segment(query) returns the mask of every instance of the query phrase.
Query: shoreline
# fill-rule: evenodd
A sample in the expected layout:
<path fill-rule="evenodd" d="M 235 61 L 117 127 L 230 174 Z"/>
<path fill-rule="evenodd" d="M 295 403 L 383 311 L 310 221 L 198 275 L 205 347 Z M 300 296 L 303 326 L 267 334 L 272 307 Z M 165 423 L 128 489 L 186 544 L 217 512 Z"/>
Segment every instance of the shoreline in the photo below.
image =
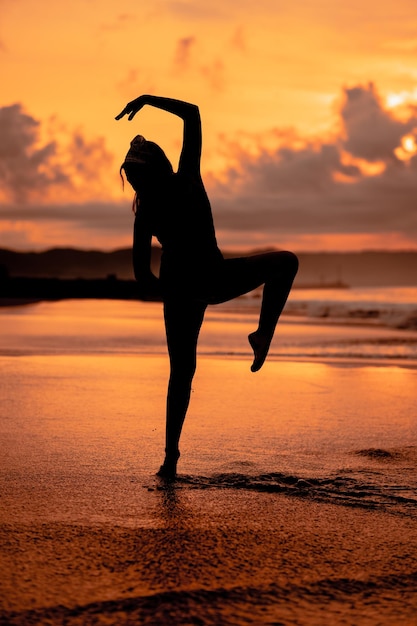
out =
<path fill-rule="evenodd" d="M 9 279 L 0 283 L 3 292 L 8 295 L 0 297 L 0 307 L 15 306 L 43 302 L 50 302 L 72 299 L 95 299 L 118 300 L 129 300 L 142 301 L 136 295 L 136 281 L 118 279 L 112 275 L 105 278 L 96 279 L 42 278 L 34 278 L 18 277 Z M 336 282 L 334 283 L 325 283 L 297 284 L 292 287 L 293 291 L 304 290 L 348 290 L 350 285 Z M 252 299 L 259 300 L 260 294 L 255 291 Z M 159 302 L 160 300 L 150 300 L 146 302 Z"/>
<path fill-rule="evenodd" d="M 110 299 L 68 299 L 56 301 L 34 300 L 23 301 L 7 300 L 7 306 L 0 307 L 2 322 L 2 357 L 32 355 L 82 355 L 129 354 L 136 355 L 155 354 L 166 355 L 166 342 L 161 303 Z M 369 365 L 415 367 L 417 363 L 417 331 L 412 328 L 397 328 L 372 319 L 367 322 L 356 317 L 348 318 L 309 317 L 304 313 L 295 315 L 290 306 L 283 314 L 271 346 L 268 362 L 278 361 Z M 216 357 L 225 359 L 254 358 L 246 337 L 257 325 L 259 306 L 254 307 L 250 301 L 242 301 L 208 307 L 199 339 L 198 357 Z"/>

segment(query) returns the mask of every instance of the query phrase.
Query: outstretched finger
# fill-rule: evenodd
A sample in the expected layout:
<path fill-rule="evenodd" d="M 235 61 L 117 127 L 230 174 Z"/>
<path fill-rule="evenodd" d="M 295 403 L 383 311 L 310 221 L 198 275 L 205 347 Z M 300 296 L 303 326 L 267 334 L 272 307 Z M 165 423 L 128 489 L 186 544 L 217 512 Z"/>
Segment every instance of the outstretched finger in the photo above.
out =
<path fill-rule="evenodd" d="M 115 120 L 119 120 L 120 119 L 125 115 L 127 114 L 127 112 L 126 108 L 122 110 L 115 118 Z"/>

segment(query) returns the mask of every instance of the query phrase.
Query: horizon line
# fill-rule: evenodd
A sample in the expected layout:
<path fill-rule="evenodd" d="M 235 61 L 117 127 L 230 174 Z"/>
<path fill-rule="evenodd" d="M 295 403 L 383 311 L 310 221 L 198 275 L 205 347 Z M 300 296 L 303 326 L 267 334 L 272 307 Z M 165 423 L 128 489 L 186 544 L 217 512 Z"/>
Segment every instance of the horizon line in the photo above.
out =
<path fill-rule="evenodd" d="M 119 247 L 106 249 L 104 248 L 82 248 L 75 246 L 56 246 L 40 249 L 23 249 L 11 248 L 0 246 L 0 251 L 4 251 L 21 254 L 43 254 L 54 251 L 67 251 L 110 254 L 117 252 L 131 250 L 131 246 Z M 324 249 L 318 250 L 305 249 L 295 251 L 296 254 L 356 254 L 379 253 L 389 254 L 404 253 L 417 253 L 417 247 L 415 248 L 370 248 L 343 250 Z M 253 254 L 274 251 L 284 250 L 285 248 L 270 246 L 261 247 L 223 248 L 222 252 L 226 254 Z M 153 249 L 163 249 L 158 245 L 152 245 Z"/>

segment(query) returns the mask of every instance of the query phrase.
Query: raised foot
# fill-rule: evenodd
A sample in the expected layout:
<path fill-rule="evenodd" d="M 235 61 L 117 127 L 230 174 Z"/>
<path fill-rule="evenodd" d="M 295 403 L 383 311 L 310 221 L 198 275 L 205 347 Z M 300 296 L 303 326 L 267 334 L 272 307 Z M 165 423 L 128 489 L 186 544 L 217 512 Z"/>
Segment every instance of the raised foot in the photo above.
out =
<path fill-rule="evenodd" d="M 254 360 L 251 366 L 251 371 L 254 372 L 258 371 L 264 363 L 268 353 L 270 344 L 270 340 L 267 339 L 256 331 L 248 335 L 248 339 L 254 353 Z"/>

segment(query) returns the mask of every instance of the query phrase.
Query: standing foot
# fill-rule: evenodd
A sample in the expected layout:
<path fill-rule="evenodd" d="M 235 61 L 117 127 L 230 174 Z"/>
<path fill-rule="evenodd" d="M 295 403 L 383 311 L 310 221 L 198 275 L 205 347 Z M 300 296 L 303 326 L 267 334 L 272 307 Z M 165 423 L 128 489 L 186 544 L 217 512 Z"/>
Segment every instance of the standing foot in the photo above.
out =
<path fill-rule="evenodd" d="M 258 331 L 249 334 L 248 339 L 254 353 L 254 360 L 251 366 L 251 372 L 257 372 L 263 365 L 268 353 L 271 341 L 271 339 L 267 339 L 264 335 L 260 335 Z"/>
<path fill-rule="evenodd" d="M 178 460 L 180 456 L 179 451 L 175 456 L 170 456 L 166 455 L 165 460 L 156 474 L 159 477 L 168 480 L 174 480 L 176 476 Z"/>

